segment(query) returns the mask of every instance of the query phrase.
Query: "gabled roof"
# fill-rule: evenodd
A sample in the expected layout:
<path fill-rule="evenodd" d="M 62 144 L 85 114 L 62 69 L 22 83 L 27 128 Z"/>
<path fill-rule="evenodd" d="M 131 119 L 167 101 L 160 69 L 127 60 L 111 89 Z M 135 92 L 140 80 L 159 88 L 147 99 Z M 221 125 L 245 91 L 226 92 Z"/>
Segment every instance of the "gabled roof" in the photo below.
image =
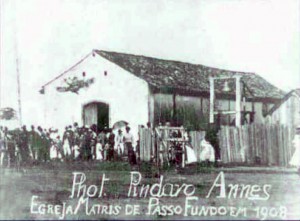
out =
<path fill-rule="evenodd" d="M 65 75 L 71 70 L 85 60 L 92 54 L 96 53 L 100 56 L 115 64 L 136 76 L 146 81 L 152 90 L 157 92 L 178 93 L 209 96 L 209 77 L 218 77 L 216 76 L 231 77 L 237 75 L 241 75 L 241 79 L 245 86 L 244 91 L 246 97 L 258 101 L 266 101 L 277 102 L 283 98 L 285 94 L 284 92 L 271 84 L 260 76 L 253 73 L 224 70 L 210 67 L 202 65 L 170 60 L 166 60 L 138 55 L 129 54 L 99 50 L 94 50 L 74 65 L 41 87 L 42 89 L 53 82 Z M 227 81 L 231 91 L 225 93 L 222 91 L 224 80 L 215 80 L 215 92 L 217 96 L 231 97 L 235 97 L 235 82 L 233 78 Z"/>
<path fill-rule="evenodd" d="M 300 88 L 298 89 L 296 89 L 292 90 L 283 97 L 280 101 L 281 102 L 276 103 L 268 112 L 267 115 L 271 115 L 279 108 L 280 108 L 281 105 L 291 97 L 293 96 L 297 96 L 300 100 Z"/>
<path fill-rule="evenodd" d="M 104 51 L 100 50 L 95 50 L 96 53 L 138 77 L 143 79 L 154 89 L 159 90 L 191 92 L 195 94 L 209 94 L 209 76 L 227 76 L 242 75 L 241 79 L 246 85 L 246 96 L 255 98 L 253 100 L 267 100 L 265 99 L 276 100 L 280 99 L 284 96 L 284 92 L 271 84 L 263 78 L 253 73 L 241 72 L 225 70 L 194 64 L 176 61 L 159 59 L 150 57 L 121 53 Z M 216 81 L 215 90 L 216 94 L 222 94 L 222 83 L 225 82 Z M 234 89 L 230 92 L 233 96 L 235 93 L 235 85 L 234 80 L 229 80 L 229 86 Z"/>

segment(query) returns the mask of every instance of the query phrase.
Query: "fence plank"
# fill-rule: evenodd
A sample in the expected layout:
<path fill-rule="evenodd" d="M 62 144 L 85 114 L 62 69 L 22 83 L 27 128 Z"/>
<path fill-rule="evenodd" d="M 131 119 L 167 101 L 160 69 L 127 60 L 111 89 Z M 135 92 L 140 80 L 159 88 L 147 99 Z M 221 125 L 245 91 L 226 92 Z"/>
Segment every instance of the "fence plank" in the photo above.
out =
<path fill-rule="evenodd" d="M 292 141 L 294 134 L 294 129 L 286 126 L 274 124 L 272 125 L 253 124 L 249 125 L 244 125 L 240 127 L 236 127 L 222 126 L 218 134 L 220 151 L 220 156 L 223 163 L 231 163 L 235 162 L 244 163 L 255 163 L 255 158 L 258 157 L 261 159 L 261 163 L 268 165 L 288 166 L 289 162 L 294 151 L 291 141 Z M 152 155 L 155 159 L 159 159 L 159 152 L 155 149 L 159 148 L 160 142 L 154 135 L 150 128 L 139 128 L 140 142 L 140 159 L 143 161 L 150 161 Z M 190 134 L 191 140 L 191 144 L 195 152 L 198 162 L 200 159 L 200 154 L 202 150 L 200 145 L 205 136 L 205 131 L 191 131 Z M 164 150 L 163 157 L 165 162 L 167 155 L 166 150 Z"/>
<path fill-rule="evenodd" d="M 240 127 L 234 127 L 222 126 L 219 133 L 219 143 L 221 150 L 221 158 L 223 163 L 241 162 L 246 163 L 255 163 L 255 158 L 259 157 L 262 164 L 271 165 L 287 166 L 294 150 L 291 144 L 293 136 L 293 129 L 282 125 L 273 125 L 253 124 L 251 125 L 244 125 Z"/>

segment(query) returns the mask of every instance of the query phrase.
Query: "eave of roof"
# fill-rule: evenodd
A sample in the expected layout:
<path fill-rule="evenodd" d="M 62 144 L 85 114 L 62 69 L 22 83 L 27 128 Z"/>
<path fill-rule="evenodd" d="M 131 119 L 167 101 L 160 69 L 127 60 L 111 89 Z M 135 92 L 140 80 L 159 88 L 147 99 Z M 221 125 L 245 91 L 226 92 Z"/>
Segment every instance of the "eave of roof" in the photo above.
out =
<path fill-rule="evenodd" d="M 278 102 L 283 98 L 285 93 L 271 84 L 260 76 L 253 73 L 224 70 L 197 64 L 193 64 L 179 61 L 168 60 L 136 55 L 98 50 L 94 50 L 87 55 L 74 65 L 47 83 L 42 86 L 42 89 L 50 84 L 60 78 L 85 60 L 92 54 L 97 54 L 103 58 L 112 62 L 125 70 L 146 81 L 153 90 L 155 92 L 170 93 L 174 93 L 195 96 L 209 96 L 209 77 L 215 77 L 222 76 L 231 77 L 236 75 L 240 75 L 242 80 L 245 84 L 245 93 L 247 100 L 266 102 Z M 230 99 L 235 99 L 235 83 L 233 79 L 228 80 L 229 86 L 234 89 L 230 92 L 225 93 L 221 90 L 224 81 L 215 81 L 215 92 L 217 96 Z"/>
<path fill-rule="evenodd" d="M 272 115 L 279 107 L 280 109 L 280 106 L 292 96 L 294 95 L 298 97 L 300 100 L 300 89 L 295 89 L 293 90 L 292 90 L 288 93 L 278 102 L 270 109 L 266 115 Z"/>
<path fill-rule="evenodd" d="M 100 50 L 95 50 L 100 56 L 114 63 L 122 68 L 138 77 L 144 79 L 153 88 L 159 90 L 185 93 L 185 94 L 189 93 L 197 95 L 201 95 L 209 93 L 209 77 L 224 76 L 231 77 L 236 75 L 240 75 L 242 80 L 247 86 L 246 97 L 250 98 L 257 101 L 269 101 L 274 102 L 282 99 L 285 93 L 271 84 L 260 76 L 253 73 L 224 70 L 201 65 L 177 61 L 160 59 L 146 56 L 104 51 Z M 235 89 L 228 93 L 224 94 L 222 90 L 221 91 L 223 81 L 215 81 L 215 90 L 216 94 L 220 94 L 228 97 L 228 94 L 235 97 Z M 229 84 L 231 88 L 235 88 L 234 81 L 229 79 Z"/>

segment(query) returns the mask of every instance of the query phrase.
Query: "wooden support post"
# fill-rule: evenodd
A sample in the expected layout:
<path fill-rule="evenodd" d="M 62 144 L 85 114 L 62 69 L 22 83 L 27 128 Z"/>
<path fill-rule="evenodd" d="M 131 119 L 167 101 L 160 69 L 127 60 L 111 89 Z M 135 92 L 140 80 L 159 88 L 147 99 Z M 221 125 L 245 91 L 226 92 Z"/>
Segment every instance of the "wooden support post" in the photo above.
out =
<path fill-rule="evenodd" d="M 184 144 L 183 148 L 182 152 L 183 150 L 182 157 L 182 165 L 181 165 L 183 169 L 185 166 L 185 159 L 186 161 L 185 156 L 185 146 Z"/>
<path fill-rule="evenodd" d="M 178 126 L 177 123 L 178 123 L 177 120 L 177 114 L 176 99 L 176 94 L 174 93 L 172 97 L 173 103 L 173 114 L 172 119 L 173 123 L 172 121 L 173 126 Z"/>
<path fill-rule="evenodd" d="M 251 102 L 252 110 L 250 117 L 250 123 L 253 123 L 254 122 L 255 114 L 255 104 L 253 101 Z"/>
<path fill-rule="evenodd" d="M 231 111 L 230 103 L 230 99 L 228 99 L 228 111 Z M 230 115 L 227 115 L 228 125 L 230 125 Z"/>
<path fill-rule="evenodd" d="M 220 129 L 221 125 L 221 114 L 220 111 L 217 115 L 216 125 L 218 130 Z"/>
<path fill-rule="evenodd" d="M 210 114 L 209 123 L 214 123 L 214 78 L 210 77 L 209 79 L 210 87 L 210 107 L 209 105 L 210 109 Z"/>
<path fill-rule="evenodd" d="M 243 125 L 248 122 L 247 118 L 246 109 L 247 109 L 246 104 L 246 93 L 245 84 L 246 83 L 242 82 L 242 95 L 241 93 L 242 99 L 242 117 L 241 115 L 242 120 L 241 124 Z"/>
<path fill-rule="evenodd" d="M 203 98 L 201 96 L 200 101 L 200 106 L 201 112 L 201 116 L 203 116 Z"/>
<path fill-rule="evenodd" d="M 240 78 L 241 78 L 240 76 L 236 76 L 236 119 L 235 123 L 237 127 L 241 125 L 241 85 Z"/>

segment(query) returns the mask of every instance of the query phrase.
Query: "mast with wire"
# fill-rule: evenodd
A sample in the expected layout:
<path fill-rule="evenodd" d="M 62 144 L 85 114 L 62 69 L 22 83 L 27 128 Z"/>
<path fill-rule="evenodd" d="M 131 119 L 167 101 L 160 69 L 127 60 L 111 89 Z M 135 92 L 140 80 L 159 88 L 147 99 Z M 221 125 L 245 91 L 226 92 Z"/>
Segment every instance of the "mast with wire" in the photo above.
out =
<path fill-rule="evenodd" d="M 3 33 L 3 27 L 2 23 L 3 19 L 3 4 L 2 0 L 0 0 L 0 47 L 2 47 L 2 37 L 1 33 Z M 0 53 L 0 110 L 2 106 L 2 53 Z"/>
<path fill-rule="evenodd" d="M 19 117 L 19 121 L 21 127 L 22 124 L 22 110 L 21 106 L 22 108 L 21 97 L 21 90 L 20 79 L 19 62 L 17 51 L 17 44 L 16 47 L 16 66 L 17 80 L 17 84 L 18 100 L 18 105 Z"/>
<path fill-rule="evenodd" d="M 15 40 L 14 44 L 15 48 L 16 62 L 16 67 L 17 81 L 17 85 L 18 103 L 19 121 L 20 126 L 22 126 L 22 113 L 21 92 L 20 76 L 19 63 L 18 51 L 17 38 L 17 27 L 16 20 L 17 22 L 16 5 L 16 1 L 14 5 L 15 17 L 14 22 Z"/>

